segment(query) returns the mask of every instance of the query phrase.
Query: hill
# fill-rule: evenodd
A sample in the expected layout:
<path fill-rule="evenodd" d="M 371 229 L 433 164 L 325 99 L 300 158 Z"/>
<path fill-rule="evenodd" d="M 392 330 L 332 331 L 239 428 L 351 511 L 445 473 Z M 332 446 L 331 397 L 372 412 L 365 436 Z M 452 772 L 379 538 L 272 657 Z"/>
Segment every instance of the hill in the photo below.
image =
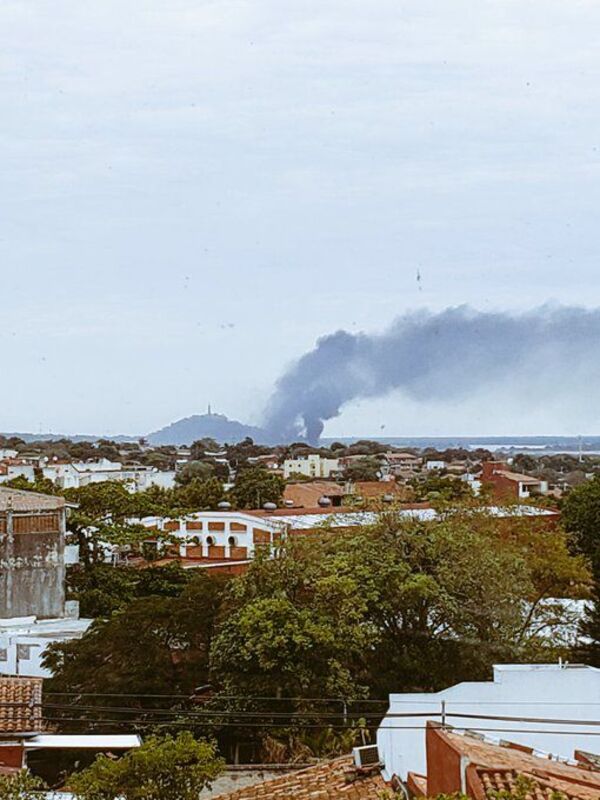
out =
<path fill-rule="evenodd" d="M 257 427 L 246 425 L 235 420 L 228 419 L 225 415 L 212 413 L 193 415 L 174 422 L 155 432 L 148 435 L 147 440 L 154 445 L 188 445 L 201 438 L 211 438 L 220 443 L 236 443 L 249 436 L 257 443 L 268 443 L 268 436 L 263 430 Z"/>

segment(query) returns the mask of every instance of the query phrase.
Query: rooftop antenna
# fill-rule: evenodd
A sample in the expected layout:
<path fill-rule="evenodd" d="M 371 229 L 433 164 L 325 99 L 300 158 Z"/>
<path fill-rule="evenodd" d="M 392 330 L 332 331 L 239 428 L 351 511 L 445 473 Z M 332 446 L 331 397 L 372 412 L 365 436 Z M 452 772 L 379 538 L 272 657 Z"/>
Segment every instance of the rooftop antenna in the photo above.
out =
<path fill-rule="evenodd" d="M 582 437 L 583 436 L 579 435 L 579 462 L 582 463 L 583 461 L 582 442 Z"/>
<path fill-rule="evenodd" d="M 209 416 L 212 415 L 211 406 L 210 401 L 208 404 L 208 412 L 207 412 Z"/>

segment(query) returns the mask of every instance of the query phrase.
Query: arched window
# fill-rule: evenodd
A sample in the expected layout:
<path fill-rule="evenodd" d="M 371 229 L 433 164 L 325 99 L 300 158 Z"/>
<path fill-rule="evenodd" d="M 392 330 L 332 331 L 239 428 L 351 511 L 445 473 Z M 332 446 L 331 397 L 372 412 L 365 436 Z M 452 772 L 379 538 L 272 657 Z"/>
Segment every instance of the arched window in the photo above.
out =
<path fill-rule="evenodd" d="M 215 545 L 215 538 L 212 536 L 207 536 L 206 539 L 206 545 L 210 547 Z"/>
<path fill-rule="evenodd" d="M 231 547 L 236 547 L 237 545 L 237 541 L 235 536 L 229 536 L 228 541 L 228 545 Z"/>

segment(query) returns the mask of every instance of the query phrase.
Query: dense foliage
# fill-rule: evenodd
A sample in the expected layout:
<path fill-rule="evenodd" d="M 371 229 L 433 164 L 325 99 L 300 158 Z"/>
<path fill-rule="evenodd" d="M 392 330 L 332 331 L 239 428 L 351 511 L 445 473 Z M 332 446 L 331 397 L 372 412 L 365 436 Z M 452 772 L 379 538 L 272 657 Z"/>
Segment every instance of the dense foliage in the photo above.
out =
<path fill-rule="evenodd" d="M 188 732 L 182 732 L 177 737 L 167 736 L 163 738 L 150 737 L 139 748 L 131 750 L 117 760 L 100 754 L 91 766 L 79 773 L 72 775 L 69 780 L 69 788 L 79 800 L 113 800 L 118 797 L 124 800 L 197 800 L 199 793 L 213 781 L 223 769 L 223 761 L 218 758 L 215 745 L 206 741 L 198 741 Z"/>

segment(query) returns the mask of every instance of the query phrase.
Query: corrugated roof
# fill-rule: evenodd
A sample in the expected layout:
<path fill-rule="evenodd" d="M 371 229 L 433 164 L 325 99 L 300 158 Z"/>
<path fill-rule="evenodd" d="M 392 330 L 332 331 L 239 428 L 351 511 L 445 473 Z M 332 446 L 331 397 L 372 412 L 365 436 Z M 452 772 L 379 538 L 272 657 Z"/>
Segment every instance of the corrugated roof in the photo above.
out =
<path fill-rule="evenodd" d="M 0 487 L 0 512 L 4 512 L 10 509 L 17 511 L 46 511 L 62 509 L 65 505 L 65 499 L 61 497 L 33 492 L 4 487 Z"/>
<path fill-rule="evenodd" d="M 387 786 L 380 773 L 362 774 L 353 769 L 352 757 L 347 756 L 332 760 L 267 781 L 240 789 L 228 794 L 219 795 L 215 800 L 339 800 L 380 800 Z"/>
<path fill-rule="evenodd" d="M 0 677 L 0 733 L 36 733 L 42 731 L 41 703 L 42 697 L 42 678 L 10 677 Z"/>

